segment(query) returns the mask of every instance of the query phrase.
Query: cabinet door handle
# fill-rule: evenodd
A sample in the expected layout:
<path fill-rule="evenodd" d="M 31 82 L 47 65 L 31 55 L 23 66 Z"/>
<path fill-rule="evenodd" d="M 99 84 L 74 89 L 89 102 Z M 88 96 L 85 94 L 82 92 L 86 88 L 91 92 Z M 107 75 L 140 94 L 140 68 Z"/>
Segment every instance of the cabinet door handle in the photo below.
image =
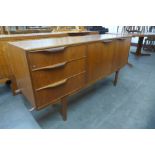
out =
<path fill-rule="evenodd" d="M 126 39 L 127 38 L 118 38 L 116 39 L 122 41 Z"/>
<path fill-rule="evenodd" d="M 101 42 L 103 43 L 110 43 L 114 40 L 105 40 L 103 41 Z"/>
<path fill-rule="evenodd" d="M 43 87 L 36 89 L 36 91 L 39 91 L 45 89 L 54 88 L 62 85 L 68 82 L 66 81 L 69 79 L 65 79 L 60 81 L 59 81 L 52 84 L 47 85 Z"/>
<path fill-rule="evenodd" d="M 32 71 L 45 70 L 54 69 L 58 68 L 63 67 L 69 62 L 66 61 L 64 62 L 53 65 L 42 67 L 34 69 Z"/>
<path fill-rule="evenodd" d="M 61 47 L 58 47 L 46 49 L 39 50 L 31 51 L 29 52 L 42 52 L 53 53 L 62 52 L 66 49 L 64 48 L 68 48 L 65 46 Z"/>
<path fill-rule="evenodd" d="M 54 53 L 59 52 L 60 52 L 64 51 L 66 47 L 56 47 L 58 48 L 54 48 L 43 50 L 46 52 Z"/>

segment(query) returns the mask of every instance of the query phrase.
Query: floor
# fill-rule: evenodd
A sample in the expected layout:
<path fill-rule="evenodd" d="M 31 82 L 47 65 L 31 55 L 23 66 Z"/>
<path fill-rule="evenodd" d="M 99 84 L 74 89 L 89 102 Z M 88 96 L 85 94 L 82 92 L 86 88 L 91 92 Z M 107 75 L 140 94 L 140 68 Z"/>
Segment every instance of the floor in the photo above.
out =
<path fill-rule="evenodd" d="M 133 55 L 129 55 L 129 62 L 133 64 L 133 68 L 126 66 L 120 72 L 118 85 L 115 88 L 112 83 L 114 74 L 107 78 L 82 91 L 76 95 L 69 97 L 68 114 L 68 120 L 64 122 L 58 112 L 59 105 L 55 106 L 50 106 L 43 110 L 39 111 L 34 111 L 30 112 L 29 109 L 31 108 L 28 103 L 22 95 L 12 96 L 9 86 L 5 85 L 0 85 L 0 128 L 55 128 L 62 129 L 60 128 L 83 129 L 92 128 L 111 129 L 115 129 L 119 128 L 123 129 L 132 128 L 140 129 L 147 128 L 155 128 L 155 53 L 152 53 L 151 57 L 143 57 L 137 58 Z M 133 46 L 131 50 L 136 50 Z"/>

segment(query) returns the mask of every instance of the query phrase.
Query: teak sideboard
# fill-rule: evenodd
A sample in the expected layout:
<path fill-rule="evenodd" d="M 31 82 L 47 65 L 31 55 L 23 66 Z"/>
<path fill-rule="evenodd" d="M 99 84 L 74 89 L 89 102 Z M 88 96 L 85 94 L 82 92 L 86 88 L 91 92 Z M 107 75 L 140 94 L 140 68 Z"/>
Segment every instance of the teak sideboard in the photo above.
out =
<path fill-rule="evenodd" d="M 80 32 L 62 32 L 46 33 L 39 33 L 23 34 L 16 34 L 4 35 L 0 35 L 0 83 L 2 83 L 6 82 L 6 81 L 11 79 L 10 77 L 12 76 L 10 68 L 10 62 L 8 58 L 8 52 L 6 46 L 7 46 L 7 42 L 12 41 L 13 41 L 30 40 L 46 38 L 63 37 L 73 35 L 71 36 L 80 35 L 87 35 L 98 34 L 98 32 L 94 31 L 93 32 L 89 31 L 84 31 Z"/>
<path fill-rule="evenodd" d="M 51 104 L 57 103 L 60 100 L 62 104 L 61 113 L 65 121 L 67 117 L 67 97 L 72 94 L 78 91 L 115 72 L 114 86 L 115 84 L 116 86 L 119 70 L 123 67 L 128 63 L 128 57 L 131 39 L 131 37 L 126 35 L 112 35 L 108 34 L 106 35 L 95 35 L 72 37 L 53 38 L 47 39 L 24 41 L 14 42 L 10 42 L 8 46 L 9 50 L 9 55 L 11 62 L 11 67 L 12 71 L 15 76 L 17 87 L 15 91 L 17 93 L 22 93 L 34 107 L 38 110 L 43 108 Z"/>

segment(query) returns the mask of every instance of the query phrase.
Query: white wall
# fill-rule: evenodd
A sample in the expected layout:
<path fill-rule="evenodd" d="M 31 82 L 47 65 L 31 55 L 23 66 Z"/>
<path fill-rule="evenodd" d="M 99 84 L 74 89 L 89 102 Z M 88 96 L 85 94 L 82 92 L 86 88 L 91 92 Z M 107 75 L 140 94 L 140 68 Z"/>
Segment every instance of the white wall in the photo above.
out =
<path fill-rule="evenodd" d="M 104 27 L 108 28 L 110 33 L 117 33 L 117 26 L 106 26 Z"/>

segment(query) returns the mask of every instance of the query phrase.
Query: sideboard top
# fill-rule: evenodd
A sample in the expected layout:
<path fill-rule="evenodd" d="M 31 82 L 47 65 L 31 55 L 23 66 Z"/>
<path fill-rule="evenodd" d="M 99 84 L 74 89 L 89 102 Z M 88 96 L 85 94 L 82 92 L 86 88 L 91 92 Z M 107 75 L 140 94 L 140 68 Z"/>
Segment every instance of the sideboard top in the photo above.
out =
<path fill-rule="evenodd" d="M 67 32 L 55 32 L 51 33 L 53 32 L 50 32 L 46 33 L 36 33 L 22 34 L 1 34 L 0 36 L 0 40 L 12 38 L 26 37 L 37 36 L 45 36 L 51 35 L 55 35 L 59 34 L 57 35 L 61 34 L 65 34 Z"/>
<path fill-rule="evenodd" d="M 40 33 L 36 33 L 20 34 L 0 34 L 0 41 L 4 41 L 2 40 L 7 41 L 17 40 L 20 39 L 18 40 L 23 39 L 39 38 L 43 37 L 41 38 L 50 37 L 57 37 L 61 36 L 60 37 L 64 36 L 68 36 L 69 34 L 84 33 L 92 34 L 96 34 L 99 32 L 95 31 L 65 31 L 63 32 L 52 32 Z"/>
<path fill-rule="evenodd" d="M 78 36 L 70 37 L 70 36 L 55 38 L 41 39 L 35 40 L 19 41 L 13 42 L 9 42 L 9 44 L 16 46 L 26 51 L 30 51 L 44 49 L 58 47 L 63 46 L 67 46 L 80 44 L 94 42 L 108 40 L 118 39 L 121 38 L 132 37 L 131 35 L 123 34 L 106 34 L 100 35 L 96 34 L 98 35 L 94 35 Z"/>

